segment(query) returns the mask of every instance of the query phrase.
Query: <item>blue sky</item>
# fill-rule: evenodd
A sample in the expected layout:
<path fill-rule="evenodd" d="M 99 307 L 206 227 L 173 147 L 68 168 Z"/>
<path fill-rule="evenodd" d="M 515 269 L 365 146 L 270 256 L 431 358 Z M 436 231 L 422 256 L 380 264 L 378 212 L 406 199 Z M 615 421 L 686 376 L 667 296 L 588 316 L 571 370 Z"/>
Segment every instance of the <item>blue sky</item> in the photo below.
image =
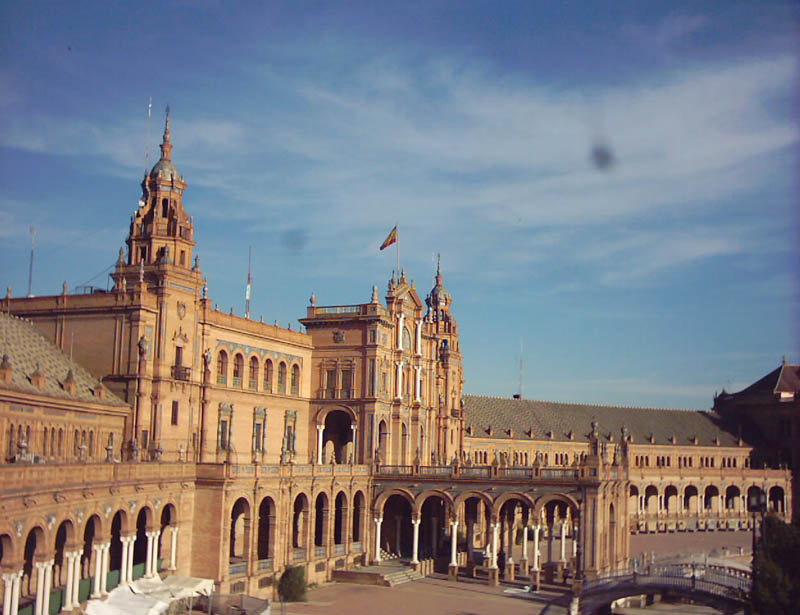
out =
<path fill-rule="evenodd" d="M 248 244 L 254 248 L 252 313 L 295 326 L 314 290 L 321 305 L 366 302 L 375 283 L 384 291 L 395 262 L 394 252 L 376 249 L 394 224 L 399 223 L 401 260 L 423 297 L 431 287 L 437 251 L 460 326 L 467 393 L 504 395 L 517 392 L 521 340 L 525 398 L 708 409 L 715 390 L 741 388 L 776 367 L 783 356 L 800 362 L 797 73 L 798 10 L 792 2 L 629 3 L 527 2 L 229 3 L 187 2 L 2 3 L 0 19 L 0 284 L 26 293 L 30 224 L 38 228 L 34 294 L 50 294 L 88 282 L 103 287 L 138 200 L 148 138 L 147 101 L 154 98 L 149 136 L 152 166 L 167 102 L 172 108 L 173 159 L 189 185 L 183 203 L 195 220 L 197 251 L 215 302 L 242 313 Z M 590 153 L 599 143 L 614 155 L 607 170 L 592 165 Z"/>

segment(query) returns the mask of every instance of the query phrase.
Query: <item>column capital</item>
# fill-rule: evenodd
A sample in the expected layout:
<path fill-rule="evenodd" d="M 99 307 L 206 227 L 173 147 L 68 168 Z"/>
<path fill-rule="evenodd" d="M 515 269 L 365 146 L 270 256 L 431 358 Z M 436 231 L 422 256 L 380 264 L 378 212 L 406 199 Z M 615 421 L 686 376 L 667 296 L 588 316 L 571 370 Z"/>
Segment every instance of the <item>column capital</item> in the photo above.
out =
<path fill-rule="evenodd" d="M 421 518 L 416 518 L 412 517 L 411 522 L 412 524 L 417 525 L 421 523 Z"/>
<path fill-rule="evenodd" d="M 382 523 L 383 519 L 382 517 L 374 517 L 374 521 L 377 525 L 377 523 Z"/>

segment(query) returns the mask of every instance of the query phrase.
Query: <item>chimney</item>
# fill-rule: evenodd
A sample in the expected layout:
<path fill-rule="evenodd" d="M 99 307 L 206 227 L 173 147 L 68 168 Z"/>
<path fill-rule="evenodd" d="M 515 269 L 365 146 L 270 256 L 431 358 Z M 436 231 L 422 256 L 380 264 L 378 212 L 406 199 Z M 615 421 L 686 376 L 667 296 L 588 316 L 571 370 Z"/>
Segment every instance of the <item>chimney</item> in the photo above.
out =
<path fill-rule="evenodd" d="M 45 376 L 41 373 L 38 361 L 37 363 L 35 371 L 31 374 L 30 379 L 31 383 L 36 387 L 40 389 L 44 388 L 45 382 Z"/>
<path fill-rule="evenodd" d="M 10 359 L 8 355 L 4 354 L 2 358 L 2 363 L 0 363 L 0 382 L 7 384 L 9 384 L 12 382 L 13 374 L 13 369 L 11 365 Z"/>

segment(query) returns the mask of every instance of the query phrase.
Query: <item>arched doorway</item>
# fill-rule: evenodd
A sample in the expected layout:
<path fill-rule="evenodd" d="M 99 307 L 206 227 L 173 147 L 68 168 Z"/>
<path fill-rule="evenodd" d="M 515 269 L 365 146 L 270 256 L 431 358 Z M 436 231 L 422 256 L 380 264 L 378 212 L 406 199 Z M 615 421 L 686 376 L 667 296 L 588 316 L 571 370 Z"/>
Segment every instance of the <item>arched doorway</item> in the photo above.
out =
<path fill-rule="evenodd" d="M 308 500 L 305 495 L 301 493 L 295 499 L 293 506 L 292 533 L 292 543 L 293 553 L 292 557 L 293 561 L 301 560 L 305 560 L 305 550 L 307 546 L 309 505 Z"/>
<path fill-rule="evenodd" d="M 250 505 L 246 498 L 240 497 L 235 502 L 231 510 L 229 538 L 229 572 L 230 576 L 247 573 L 247 562 L 249 558 L 249 551 L 251 524 L 250 511 Z"/>
<path fill-rule="evenodd" d="M 383 521 L 381 525 L 380 547 L 384 552 L 381 559 L 392 556 L 399 557 L 406 556 L 410 557 L 413 549 L 413 540 L 411 519 L 412 513 L 411 503 L 402 495 L 394 494 L 387 499 L 383 507 L 382 515 Z"/>
<path fill-rule="evenodd" d="M 158 537 L 156 564 L 159 571 L 164 567 L 163 561 L 169 562 L 168 569 L 174 569 L 177 559 L 177 553 L 173 552 L 177 550 L 177 526 L 176 509 L 173 504 L 167 504 L 162 510 L 160 522 L 160 531 Z"/>
<path fill-rule="evenodd" d="M 119 583 L 123 565 L 122 560 L 123 550 L 122 537 L 127 530 L 127 516 L 125 511 L 119 510 L 115 514 L 112 520 L 111 529 L 111 541 L 109 553 L 109 567 L 110 571 L 109 578 L 109 586 L 114 587 Z"/>
<path fill-rule="evenodd" d="M 58 527 L 55 538 L 54 552 L 53 586 L 58 587 L 66 584 L 68 575 L 68 562 L 65 557 L 66 545 L 74 543 L 74 528 L 71 520 L 64 520 Z"/>
<path fill-rule="evenodd" d="M 706 487 L 704 494 L 704 508 L 706 512 L 713 513 L 717 513 L 719 510 L 719 491 L 717 487 L 713 485 L 710 485 Z"/>
<path fill-rule="evenodd" d="M 44 534 L 43 530 L 38 526 L 31 529 L 26 538 L 23 554 L 23 576 L 21 584 L 21 595 L 27 599 L 20 601 L 20 611 L 25 604 L 33 602 L 37 587 L 37 577 L 34 564 L 38 555 L 43 559 L 45 553 Z"/>
<path fill-rule="evenodd" d="M 329 509 L 328 498 L 325 493 L 319 493 L 315 501 L 314 535 L 315 557 L 325 557 L 327 553 L 328 535 L 328 521 Z"/>
<path fill-rule="evenodd" d="M 154 525 L 152 518 L 152 511 L 146 506 L 141 508 L 137 516 L 136 527 L 136 538 L 133 547 L 133 564 L 132 579 L 135 580 L 145 575 L 147 567 L 146 561 L 148 553 L 147 545 L 148 541 L 147 532 L 152 530 Z"/>
<path fill-rule="evenodd" d="M 337 464 L 354 463 L 353 428 L 353 422 L 349 413 L 343 410 L 332 410 L 326 415 L 324 424 L 323 439 L 325 461 L 330 462 L 332 458 Z"/>
<path fill-rule="evenodd" d="M 768 503 L 769 511 L 776 513 L 785 513 L 784 505 L 785 501 L 784 491 L 782 487 L 778 486 L 774 486 L 769 489 Z"/>
<path fill-rule="evenodd" d="M 673 514 L 677 512 L 677 504 L 678 492 L 676 486 L 670 485 L 665 488 L 664 497 L 664 502 L 665 512 L 669 514 Z"/>
<path fill-rule="evenodd" d="M 363 492 L 359 491 L 354 495 L 352 517 L 352 534 L 351 540 L 353 541 L 352 550 L 361 550 L 363 547 L 362 541 L 363 543 L 362 529 L 364 524 L 365 506 L 365 500 Z"/>
<path fill-rule="evenodd" d="M 265 567 L 262 569 L 267 569 L 267 563 L 274 558 L 274 535 L 276 519 L 274 500 L 270 497 L 264 497 L 259 506 L 258 532 L 257 549 L 257 555 L 259 562 L 259 567 Z M 271 561 L 269 565 L 271 568 Z"/>
<path fill-rule="evenodd" d="M 436 571 L 446 571 L 449 563 L 449 547 L 450 541 L 449 508 L 447 502 L 439 495 L 428 495 L 420 508 L 420 516 L 421 522 L 419 530 L 420 534 L 420 559 L 429 557 L 434 559 L 434 563 Z"/>
<path fill-rule="evenodd" d="M 346 523 L 347 515 L 347 500 L 344 492 L 340 490 L 335 499 L 334 525 L 333 529 L 334 537 L 334 547 L 336 554 L 343 553 L 343 549 L 336 548 L 339 546 L 343 546 L 346 540 L 345 534 L 347 525 Z"/>

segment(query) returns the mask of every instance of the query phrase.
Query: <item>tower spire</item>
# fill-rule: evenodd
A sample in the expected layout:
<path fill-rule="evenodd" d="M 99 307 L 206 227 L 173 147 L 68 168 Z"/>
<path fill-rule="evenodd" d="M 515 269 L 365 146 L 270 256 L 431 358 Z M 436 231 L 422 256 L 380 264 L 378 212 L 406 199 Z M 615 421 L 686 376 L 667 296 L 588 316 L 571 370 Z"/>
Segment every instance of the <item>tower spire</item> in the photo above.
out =
<path fill-rule="evenodd" d="M 169 122 L 170 108 L 168 104 L 166 108 L 165 127 L 162 142 L 160 146 L 161 152 L 161 160 L 171 160 L 171 148 Z"/>

